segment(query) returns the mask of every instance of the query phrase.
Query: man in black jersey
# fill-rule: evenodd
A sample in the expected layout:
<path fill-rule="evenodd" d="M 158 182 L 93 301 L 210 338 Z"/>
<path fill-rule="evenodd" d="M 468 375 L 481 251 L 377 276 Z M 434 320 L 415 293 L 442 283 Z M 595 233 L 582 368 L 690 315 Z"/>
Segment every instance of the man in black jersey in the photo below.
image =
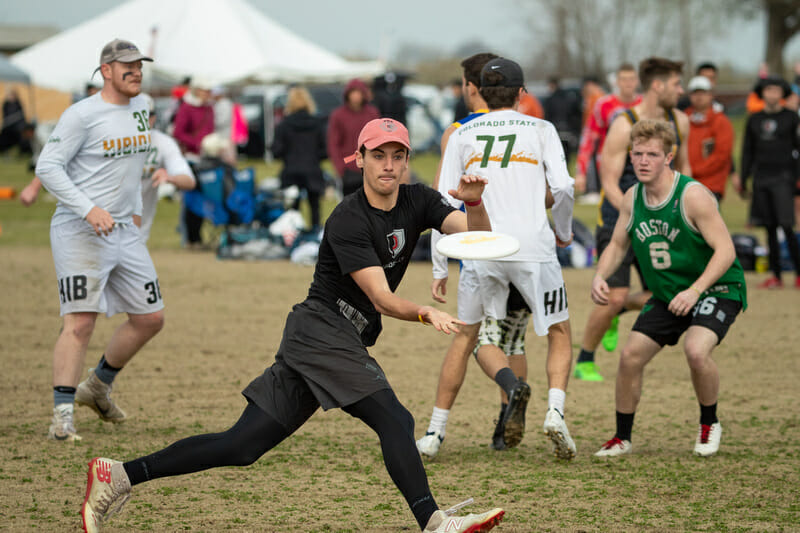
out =
<path fill-rule="evenodd" d="M 410 144 L 406 127 L 392 119 L 375 119 L 364 126 L 358 140 L 359 150 L 352 156 L 363 173 L 363 187 L 339 203 L 326 223 L 314 277 L 306 300 L 294 306 L 288 317 L 275 363 L 243 390 L 248 402 L 239 420 L 226 432 L 188 437 L 156 453 L 124 463 L 99 457 L 89 462 L 89 479 L 82 514 L 85 531 L 98 531 L 105 517 L 118 510 L 130 496 L 131 486 L 161 477 L 185 474 L 215 467 L 248 465 L 296 431 L 320 406 L 326 410 L 337 407 L 368 424 L 379 436 L 386 468 L 408 503 L 421 529 L 425 531 L 487 531 L 502 520 L 503 509 L 456 517 L 439 510 L 431 494 L 422 462 L 414 444 L 414 418 L 399 402 L 377 361 L 365 349 L 374 344 L 381 330 L 381 315 L 433 325 L 438 332 L 454 333 L 463 322 L 430 306 L 421 306 L 393 294 L 403 276 L 420 233 L 432 227 L 444 233 L 492 229 L 481 199 L 486 179 L 463 175 L 457 189 L 448 192 L 468 205 L 465 213 L 456 210 L 436 191 L 422 184 L 399 185 L 408 168 Z"/>
<path fill-rule="evenodd" d="M 740 195 L 747 196 L 747 179 L 753 175 L 753 186 L 750 218 L 753 224 L 767 227 L 769 263 L 773 275 L 760 284 L 759 288 L 773 289 L 782 288 L 780 251 L 777 233 L 778 227 L 782 228 L 787 240 L 788 249 L 798 275 L 795 281 L 795 287 L 800 289 L 800 247 L 792 229 L 795 223 L 793 194 L 798 176 L 798 165 L 797 154 L 800 149 L 800 118 L 797 113 L 784 108 L 781 104 L 781 99 L 790 96 L 791 88 L 785 80 L 777 76 L 771 76 L 762 80 L 756 88 L 756 94 L 764 100 L 765 109 L 750 116 L 746 124 L 742 150 Z"/>

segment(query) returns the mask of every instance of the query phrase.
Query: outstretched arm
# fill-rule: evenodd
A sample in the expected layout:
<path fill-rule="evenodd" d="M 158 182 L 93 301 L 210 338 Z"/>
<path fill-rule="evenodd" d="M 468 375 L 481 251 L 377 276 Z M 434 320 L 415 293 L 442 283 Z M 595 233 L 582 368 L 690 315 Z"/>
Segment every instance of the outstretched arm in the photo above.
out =
<path fill-rule="evenodd" d="M 378 312 L 384 315 L 407 321 L 419 321 L 425 324 L 432 324 L 436 330 L 446 333 L 458 332 L 458 327 L 465 323 L 444 312 L 429 306 L 422 306 L 398 296 L 392 292 L 388 284 L 383 268 L 379 266 L 372 266 L 355 271 L 350 274 L 358 286 L 368 297 Z"/>

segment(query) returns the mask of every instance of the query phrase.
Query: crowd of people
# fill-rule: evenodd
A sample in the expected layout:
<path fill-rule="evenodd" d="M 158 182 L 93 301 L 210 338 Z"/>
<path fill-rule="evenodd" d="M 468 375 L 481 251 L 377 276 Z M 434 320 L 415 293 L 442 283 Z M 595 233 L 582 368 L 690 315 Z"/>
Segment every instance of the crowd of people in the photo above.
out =
<path fill-rule="evenodd" d="M 499 452 L 518 446 L 525 436 L 528 405 L 531 398 L 524 338 L 530 320 L 537 336 L 547 337 L 547 402 L 542 429 L 558 459 L 571 461 L 578 451 L 566 423 L 565 401 L 569 380 L 604 381 L 594 357 L 600 345 L 613 352 L 621 312 L 640 311 L 621 351 L 616 376 L 615 433 L 594 455 L 609 458 L 631 453 L 633 420 L 642 395 L 643 368 L 665 347 L 684 339 L 684 351 L 700 412 L 693 453 L 704 457 L 716 454 L 721 444 L 722 426 L 716 413 L 721 378 L 712 354 L 747 304 L 747 287 L 731 236 L 718 210 L 730 179 L 739 194 L 752 196 L 751 220 L 767 228 L 771 275 L 760 287 L 782 287 L 778 230 L 786 235 L 791 258 L 800 275 L 800 252 L 794 233 L 800 117 L 785 106 L 793 90 L 780 76 L 764 76 L 753 91 L 764 106 L 747 119 L 740 165 L 733 162 L 734 129 L 714 96 L 718 69 L 711 63 L 700 64 L 683 91 L 683 63 L 656 56 L 618 66 L 615 93 L 606 95 L 595 77 L 585 79 L 581 100 L 551 79 L 551 96 L 539 104 L 526 90 L 522 67 L 511 59 L 484 52 L 465 59 L 458 91 L 465 106 L 441 138 L 442 157 L 432 187 L 410 181 L 411 140 L 403 120 L 387 116 L 395 104 L 389 79 L 377 108 L 366 83 L 353 79 L 344 89 L 343 102 L 323 125 L 307 88 L 290 88 L 284 118 L 276 129 L 272 152 L 282 162 L 281 185 L 304 189 L 314 228 L 323 227 L 319 204 L 325 185 L 320 163 L 327 158 L 334 164 L 343 197 L 326 221 L 308 297 L 289 312 L 275 362 L 243 390 L 248 405 L 227 431 L 184 438 L 152 454 L 124 461 L 93 458 L 81 514 L 85 531 L 95 531 L 130 498 L 133 485 L 218 467 L 249 465 L 298 430 L 319 409 L 339 408 L 368 425 L 378 435 L 385 466 L 422 531 L 487 531 L 503 520 L 502 508 L 461 516 L 440 510 L 430 490 L 422 458 L 439 454 L 471 354 L 499 388 L 500 412 L 488 445 Z M 213 85 L 200 78 L 190 80 L 175 102 L 169 135 L 154 128 L 158 113 L 152 99 L 141 92 L 143 62 L 152 61 L 131 42 L 116 39 L 103 47 L 98 65 L 103 87 L 65 110 L 38 159 L 35 180 L 21 193 L 23 203 L 32 204 L 43 185 L 59 200 L 50 228 L 63 325 L 53 352 L 53 416 L 47 437 L 68 443 L 82 439 L 74 425 L 74 404 L 88 406 L 105 422 L 122 423 L 128 417 L 111 396 L 114 381 L 129 362 L 164 326 L 164 306 L 156 270 L 147 247 L 160 186 L 189 190 L 198 186 L 197 174 L 210 168 L 236 169 L 237 120 L 229 108 L 216 108 Z M 454 336 L 441 367 L 430 424 L 415 442 L 414 418 L 396 396 L 377 360 L 368 351 L 381 334 L 383 316 L 420 323 Z M 456 317 L 433 306 L 412 302 L 395 294 L 422 232 L 431 229 L 432 299 L 444 304 L 450 267 L 435 247 L 441 235 L 472 230 L 496 231 L 516 236 L 522 246 L 515 256 L 490 261 L 463 261 L 459 273 Z M 572 243 L 575 194 L 598 190 L 598 262 L 591 289 L 592 306 L 574 366 L 567 290 L 556 252 Z M 98 314 L 127 313 L 86 380 L 80 380 Z M 201 215 L 185 209 L 182 218 L 189 247 L 200 242 Z M 631 292 L 631 268 L 637 269 L 643 291 Z M 577 148 L 575 179 L 567 168 L 568 155 Z"/>

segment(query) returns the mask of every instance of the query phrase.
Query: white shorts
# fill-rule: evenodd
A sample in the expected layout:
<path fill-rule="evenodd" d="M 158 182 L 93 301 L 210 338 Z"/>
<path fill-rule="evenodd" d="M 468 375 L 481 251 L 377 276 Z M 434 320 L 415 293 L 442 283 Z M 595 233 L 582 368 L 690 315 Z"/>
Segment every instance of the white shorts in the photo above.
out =
<path fill-rule="evenodd" d="M 154 265 L 138 228 L 132 224 L 118 224 L 108 236 L 97 236 L 92 228 L 85 220 L 76 220 L 51 227 L 50 236 L 61 305 L 60 312 L 62 316 L 69 313 L 84 312 L 105 313 L 108 317 L 120 312 L 135 314 L 148 314 L 161 310 L 164 306 Z"/>
<path fill-rule="evenodd" d="M 468 324 L 475 324 L 487 317 L 502 319 L 506 317 L 509 284 L 513 283 L 525 300 L 532 311 L 534 329 L 537 335 L 546 336 L 550 326 L 569 319 L 566 289 L 558 261 L 554 260 L 548 263 L 508 261 L 473 261 L 464 263 L 459 283 L 458 302 L 458 310 L 459 318 Z"/>

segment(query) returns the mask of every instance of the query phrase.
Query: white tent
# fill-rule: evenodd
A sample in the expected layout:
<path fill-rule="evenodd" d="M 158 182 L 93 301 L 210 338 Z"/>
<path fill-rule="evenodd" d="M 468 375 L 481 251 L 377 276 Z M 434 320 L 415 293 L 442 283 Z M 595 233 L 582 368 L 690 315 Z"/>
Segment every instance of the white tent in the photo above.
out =
<path fill-rule="evenodd" d="M 11 57 L 11 62 L 28 72 L 36 85 L 67 91 L 81 91 L 98 64 L 101 46 L 115 38 L 130 40 L 144 53 L 154 58 L 153 69 L 176 79 L 186 76 L 201 76 L 218 84 L 245 82 L 302 81 L 331 81 L 379 74 L 383 66 L 378 62 L 350 62 L 294 34 L 242 0 L 131 0 L 101 15 L 23 50 Z"/>

